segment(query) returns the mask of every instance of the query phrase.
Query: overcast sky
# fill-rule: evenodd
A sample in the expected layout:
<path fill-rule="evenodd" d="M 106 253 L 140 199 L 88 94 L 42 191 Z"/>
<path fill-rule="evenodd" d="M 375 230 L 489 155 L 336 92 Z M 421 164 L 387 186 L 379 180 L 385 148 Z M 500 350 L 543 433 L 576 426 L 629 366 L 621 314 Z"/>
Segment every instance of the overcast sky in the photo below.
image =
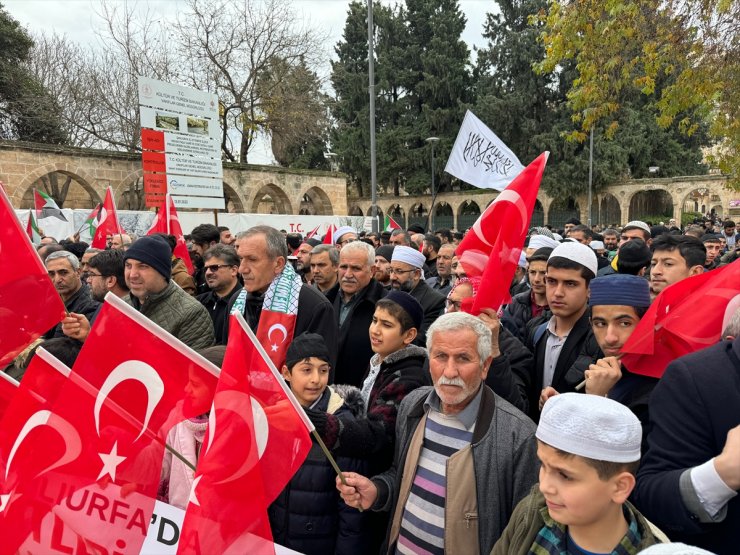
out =
<path fill-rule="evenodd" d="M 41 31 L 65 34 L 71 39 L 83 44 L 96 45 L 97 39 L 95 29 L 100 27 L 101 19 L 95 14 L 100 3 L 95 0 L 2 0 L 5 9 L 32 32 Z M 293 0 L 298 16 L 324 30 L 329 37 L 326 45 L 327 59 L 327 73 L 329 57 L 334 55 L 333 47 L 341 38 L 347 11 L 349 0 Z M 459 4 L 467 19 L 467 23 L 463 38 L 472 50 L 473 46 L 484 46 L 484 41 L 481 35 L 486 12 L 494 10 L 497 6 L 493 0 L 460 0 Z M 149 9 L 153 15 L 162 15 L 165 19 L 173 18 L 180 12 L 185 11 L 185 2 L 181 0 L 142 0 L 128 4 L 135 4 L 142 10 Z M 268 145 L 263 142 L 250 151 L 250 161 L 257 163 L 272 163 L 273 158 Z M 395 0 L 381 0 L 383 4 L 393 4 Z M 118 0 L 123 4 L 125 0 Z"/>

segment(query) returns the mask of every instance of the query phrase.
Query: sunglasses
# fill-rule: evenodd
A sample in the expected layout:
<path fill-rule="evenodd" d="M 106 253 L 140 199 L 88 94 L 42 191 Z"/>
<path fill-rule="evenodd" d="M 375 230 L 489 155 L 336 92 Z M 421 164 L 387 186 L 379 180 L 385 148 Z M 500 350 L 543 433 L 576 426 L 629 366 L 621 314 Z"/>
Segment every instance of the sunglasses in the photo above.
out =
<path fill-rule="evenodd" d="M 232 265 L 222 264 L 211 264 L 213 265 L 208 265 L 204 266 L 205 270 L 208 271 L 215 273 L 216 272 L 221 268 L 224 267 L 232 267 Z"/>

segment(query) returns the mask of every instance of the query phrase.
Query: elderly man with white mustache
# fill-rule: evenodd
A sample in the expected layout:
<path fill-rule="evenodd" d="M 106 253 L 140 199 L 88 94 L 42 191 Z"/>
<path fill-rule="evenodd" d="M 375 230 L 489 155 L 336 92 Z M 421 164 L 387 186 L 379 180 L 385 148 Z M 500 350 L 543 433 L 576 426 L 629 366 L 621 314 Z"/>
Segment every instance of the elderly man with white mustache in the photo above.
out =
<path fill-rule="evenodd" d="M 400 405 L 396 426 L 396 454 L 392 468 L 370 479 L 355 473 L 345 473 L 346 486 L 337 480 L 337 487 L 348 505 L 376 511 L 390 511 L 390 523 L 382 553 L 444 552 L 460 554 L 489 553 L 503 530 L 514 508 L 538 480 L 534 423 L 520 411 L 492 391 L 484 382 L 492 360 L 492 338 L 490 329 L 478 318 L 459 312 L 442 315 L 428 330 L 427 343 L 433 387 L 421 387 L 408 394 Z"/>

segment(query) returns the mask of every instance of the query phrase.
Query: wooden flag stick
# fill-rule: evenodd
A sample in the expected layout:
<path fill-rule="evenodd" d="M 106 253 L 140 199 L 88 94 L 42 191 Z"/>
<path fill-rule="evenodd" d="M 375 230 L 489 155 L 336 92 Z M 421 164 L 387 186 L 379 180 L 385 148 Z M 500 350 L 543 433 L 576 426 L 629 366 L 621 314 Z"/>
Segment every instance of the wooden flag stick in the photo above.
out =
<path fill-rule="evenodd" d="M 175 449 L 165 442 L 164 444 L 165 448 L 194 472 L 196 471 L 196 467 L 181 454 L 175 450 Z"/>
<path fill-rule="evenodd" d="M 341 481 L 344 486 L 348 486 L 346 481 L 344 475 L 333 457 L 317 431 L 314 428 L 311 432 L 313 436 L 317 441 L 322 450 L 335 471 L 339 477 Z M 361 512 L 363 512 L 363 508 L 360 506 L 356 508 Z"/>

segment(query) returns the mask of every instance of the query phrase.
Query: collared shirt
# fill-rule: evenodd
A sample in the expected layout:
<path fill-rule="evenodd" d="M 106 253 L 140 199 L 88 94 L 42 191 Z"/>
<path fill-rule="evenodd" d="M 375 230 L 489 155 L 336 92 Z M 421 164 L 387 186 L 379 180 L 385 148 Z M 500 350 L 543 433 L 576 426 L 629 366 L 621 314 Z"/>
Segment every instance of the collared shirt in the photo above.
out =
<path fill-rule="evenodd" d="M 352 308 L 356 302 L 358 296 L 357 294 L 353 295 L 349 301 L 345 302 L 343 294 L 340 288 L 338 295 L 340 295 L 340 303 L 339 324 L 340 328 L 343 325 Z"/>
<path fill-rule="evenodd" d="M 477 418 L 482 397 L 483 383 L 477 393 L 467 406 L 460 412 L 454 416 L 461 422 L 466 429 L 473 431 Z M 441 401 L 435 389 L 432 389 L 424 402 L 424 407 L 425 411 L 433 410 L 439 413 L 443 413 L 441 405 Z"/>
<path fill-rule="evenodd" d="M 692 468 L 690 472 L 690 477 L 692 485 L 702 506 L 710 517 L 715 518 L 722 509 L 737 493 L 728 486 L 718 474 L 714 465 L 714 457 L 703 464 Z"/>
<path fill-rule="evenodd" d="M 362 386 L 361 393 L 366 409 L 368 405 L 370 394 L 376 379 L 380 371 L 381 365 L 380 355 L 376 353 L 372 357 L 369 362 L 370 368 L 368 375 L 364 381 Z"/>
<path fill-rule="evenodd" d="M 532 319 L 541 316 L 548 307 L 548 305 L 538 305 L 536 302 L 535 294 L 533 290 L 530 290 L 530 302 Z"/>
<path fill-rule="evenodd" d="M 563 346 L 567 340 L 569 332 L 561 337 L 557 335 L 556 330 L 555 316 L 549 319 L 546 330 L 547 332 L 547 337 L 543 370 L 543 380 L 542 384 L 543 388 L 551 385 L 553 381 L 555 369 Z"/>

